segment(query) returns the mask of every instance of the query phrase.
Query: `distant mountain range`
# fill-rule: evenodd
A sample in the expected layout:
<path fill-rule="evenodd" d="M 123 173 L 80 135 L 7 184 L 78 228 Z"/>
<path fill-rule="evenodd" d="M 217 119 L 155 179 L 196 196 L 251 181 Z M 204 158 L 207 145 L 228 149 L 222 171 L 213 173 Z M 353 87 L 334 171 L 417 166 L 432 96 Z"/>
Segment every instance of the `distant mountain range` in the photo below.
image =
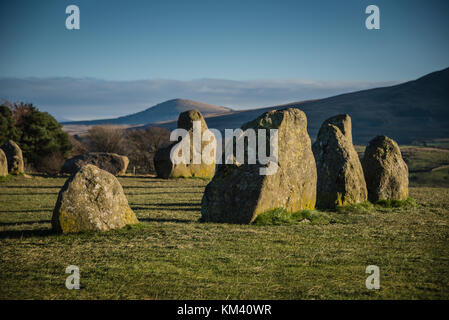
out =
<path fill-rule="evenodd" d="M 290 107 L 300 108 L 306 113 L 308 120 L 308 129 L 311 139 L 315 138 L 318 130 L 324 120 L 336 114 L 347 113 L 352 117 L 354 142 L 358 144 L 365 144 L 376 135 L 381 134 L 387 135 L 402 144 L 407 144 L 416 141 L 438 138 L 449 137 L 449 68 L 431 73 L 416 80 L 393 86 L 366 90 L 334 96 L 329 98 L 290 103 L 283 105 L 238 111 L 226 108 L 183 99 L 176 99 L 167 101 L 138 113 L 114 119 L 72 122 L 67 122 L 63 124 L 89 125 L 108 124 L 124 124 L 129 125 L 146 124 L 140 127 L 157 126 L 172 129 L 176 127 L 176 121 L 180 112 L 192 109 L 197 109 L 205 116 L 208 127 L 222 130 L 229 128 L 236 128 L 269 110 Z"/>
<path fill-rule="evenodd" d="M 199 110 L 204 115 L 214 115 L 228 113 L 232 111 L 232 109 L 228 108 L 204 103 L 185 99 L 173 99 L 161 103 L 140 112 L 129 115 L 116 118 L 85 121 L 70 121 L 61 123 L 64 125 L 98 125 L 103 124 L 126 125 L 136 125 L 140 124 L 142 125 L 150 123 L 167 121 L 177 119 L 179 114 L 184 111 L 195 109 Z"/>
<path fill-rule="evenodd" d="M 365 144 L 375 136 L 381 134 L 386 135 L 403 144 L 429 139 L 449 137 L 449 68 L 431 73 L 416 80 L 393 86 L 372 89 L 339 95 L 323 99 L 291 103 L 282 105 L 263 108 L 230 112 L 226 114 L 213 116 L 206 118 L 207 126 L 221 130 L 228 128 L 238 128 L 244 123 L 254 119 L 264 112 L 274 109 L 280 109 L 288 107 L 298 107 L 306 113 L 308 121 L 308 129 L 310 136 L 314 140 L 323 121 L 334 115 L 346 113 L 352 117 L 353 131 L 353 141 L 358 144 Z M 146 126 L 160 126 L 170 129 L 176 128 L 176 120 L 171 122 L 150 124 Z"/>

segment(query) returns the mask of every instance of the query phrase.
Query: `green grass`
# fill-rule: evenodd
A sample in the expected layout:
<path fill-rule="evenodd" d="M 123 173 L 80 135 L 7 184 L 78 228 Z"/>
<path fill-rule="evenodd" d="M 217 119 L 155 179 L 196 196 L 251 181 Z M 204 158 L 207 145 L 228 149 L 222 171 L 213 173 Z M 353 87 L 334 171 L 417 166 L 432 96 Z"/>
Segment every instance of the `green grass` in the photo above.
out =
<path fill-rule="evenodd" d="M 371 202 L 367 201 L 365 201 L 360 203 L 342 206 L 337 206 L 336 211 L 341 214 L 363 214 L 371 212 L 375 211 L 374 210 L 374 206 Z"/>
<path fill-rule="evenodd" d="M 442 138 L 438 139 L 434 139 L 422 141 L 417 141 L 416 144 L 419 145 L 430 147 L 441 148 L 449 149 L 449 138 Z"/>
<path fill-rule="evenodd" d="M 419 205 L 412 206 L 387 207 L 377 204 L 369 208 L 360 208 L 337 212 L 302 211 L 293 217 L 296 223 L 237 225 L 199 222 L 201 198 L 207 181 L 196 179 L 163 180 L 145 176 L 119 178 L 130 203 L 141 223 L 135 226 L 103 233 L 87 233 L 63 235 L 53 234 L 50 230 L 50 221 L 57 194 L 65 179 L 34 176 L 30 178 L 12 177 L 0 183 L 0 299 L 449 299 L 449 188 L 412 187 L 409 194 Z M 365 267 L 373 264 L 379 266 L 381 275 L 381 290 L 367 290 L 365 286 Z M 67 290 L 64 285 L 66 277 L 65 268 L 73 264 L 80 268 L 82 289 L 78 290 Z M 312 223 L 300 223 L 306 218 Z M 315 219 L 325 219 L 319 224 Z"/>
<path fill-rule="evenodd" d="M 403 157 L 407 163 L 410 172 L 417 172 L 428 171 L 442 166 L 449 165 L 449 150 L 432 148 L 425 147 L 405 146 L 401 146 L 401 150 Z"/>
<path fill-rule="evenodd" d="M 291 225 L 299 223 L 324 224 L 328 224 L 333 221 L 327 213 L 313 210 L 302 210 L 294 213 L 290 213 L 283 208 L 276 208 L 278 209 L 271 210 L 258 215 L 253 223 L 257 225 Z"/>
<path fill-rule="evenodd" d="M 425 172 L 414 172 L 410 173 L 409 179 L 412 186 L 433 186 L 444 187 L 449 188 L 449 167 L 443 168 Z"/>

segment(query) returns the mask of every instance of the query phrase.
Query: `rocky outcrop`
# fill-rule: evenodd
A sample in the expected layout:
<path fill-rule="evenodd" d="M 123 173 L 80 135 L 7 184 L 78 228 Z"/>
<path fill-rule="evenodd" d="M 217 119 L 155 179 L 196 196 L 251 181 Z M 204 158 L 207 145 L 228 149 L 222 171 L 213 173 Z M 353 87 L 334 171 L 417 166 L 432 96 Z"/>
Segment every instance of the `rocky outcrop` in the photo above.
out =
<path fill-rule="evenodd" d="M 138 223 L 136 216 L 129 206 L 122 187 L 116 177 L 110 173 L 91 164 L 87 164 L 67 180 L 60 192 L 53 213 L 52 222 L 52 226 L 55 231 L 64 233 L 86 231 L 105 231 L 124 227 L 125 225 Z"/>
<path fill-rule="evenodd" d="M 347 205 L 365 201 L 367 200 L 367 189 L 362 167 L 358 156 L 352 143 L 352 139 L 351 118 L 347 115 L 337 115 L 326 120 L 322 125 L 320 129 L 316 140 L 312 147 L 316 163 L 318 176 L 317 189 L 317 207 L 323 209 L 334 208 L 337 206 Z"/>
<path fill-rule="evenodd" d="M 105 170 L 112 174 L 117 176 L 125 174 L 129 163 L 128 157 L 120 155 L 113 153 L 107 153 L 96 152 L 92 153 L 89 153 L 76 156 L 65 161 L 60 172 L 64 173 L 73 174 L 80 170 L 84 165 L 89 164 L 94 165 L 103 170 Z"/>
<path fill-rule="evenodd" d="M 8 168 L 7 159 L 5 154 L 1 148 L 0 150 L 0 177 L 4 177 L 8 175 Z"/>
<path fill-rule="evenodd" d="M 6 156 L 7 160 L 8 168 L 9 173 L 15 175 L 24 173 L 24 165 L 22 151 L 18 145 L 14 142 L 14 141 L 10 140 L 3 144 L 1 148 L 4 152 Z"/>
<path fill-rule="evenodd" d="M 302 209 L 311 209 L 315 208 L 316 192 L 316 181 L 317 177 L 316 168 L 311 148 L 311 143 L 307 130 L 307 120 L 304 112 L 294 107 L 282 110 L 275 110 L 267 112 L 256 119 L 242 126 L 245 133 L 250 129 L 254 129 L 256 133 L 258 129 L 278 129 L 278 165 L 262 160 L 258 155 L 256 164 L 240 163 L 234 158 L 232 164 L 219 165 L 214 177 L 206 187 L 202 200 L 202 221 L 250 224 L 259 214 L 269 210 L 282 207 L 290 212 L 294 212 Z M 270 132 L 267 130 L 267 156 L 274 145 L 269 143 Z M 267 170 L 273 174 L 264 175 L 260 173 Z M 249 148 L 245 145 L 245 155 Z"/>
<path fill-rule="evenodd" d="M 189 137 L 189 144 L 187 147 L 190 151 L 188 156 L 179 151 L 177 154 L 185 157 L 184 163 L 175 163 L 171 157 L 171 152 L 181 147 L 181 141 L 176 142 L 164 148 L 160 148 L 156 153 L 154 159 L 154 163 L 157 174 L 158 177 L 163 178 L 192 177 L 211 178 L 215 172 L 215 146 L 216 142 L 215 137 L 212 136 L 210 140 L 204 141 L 201 138 L 203 134 L 208 128 L 204 119 L 200 112 L 196 110 L 190 110 L 180 114 L 178 121 L 178 128 L 186 130 Z M 194 142 L 194 123 L 196 120 L 201 126 L 201 130 L 198 130 L 200 133 L 198 141 L 201 141 L 196 148 L 197 152 L 200 156 L 206 148 L 212 150 L 210 155 L 212 160 L 209 164 L 200 158 L 199 161 L 194 161 L 194 151 L 195 147 Z"/>
<path fill-rule="evenodd" d="M 408 169 L 407 165 L 403 159 L 399 146 L 394 140 L 384 136 L 378 136 L 371 140 L 365 150 L 364 157 L 362 161 L 368 192 L 368 197 L 370 201 L 375 202 L 379 200 L 387 200 L 391 199 L 398 200 L 403 200 L 408 198 Z"/>

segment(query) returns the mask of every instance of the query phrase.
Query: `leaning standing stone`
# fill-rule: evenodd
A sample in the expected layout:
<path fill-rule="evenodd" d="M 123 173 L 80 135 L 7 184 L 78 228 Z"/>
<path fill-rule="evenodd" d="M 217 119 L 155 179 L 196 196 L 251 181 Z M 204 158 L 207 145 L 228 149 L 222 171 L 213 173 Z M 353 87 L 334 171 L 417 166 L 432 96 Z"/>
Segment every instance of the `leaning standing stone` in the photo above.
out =
<path fill-rule="evenodd" d="M 333 208 L 337 206 L 352 204 L 365 201 L 367 200 L 367 189 L 362 167 L 357 153 L 352 143 L 352 139 L 351 118 L 347 115 L 337 115 L 325 121 L 320 128 L 316 141 L 312 147 L 315 158 L 318 173 L 317 192 L 317 207 L 322 209 Z"/>
<path fill-rule="evenodd" d="M 400 149 L 398 145 L 394 140 L 384 136 L 378 136 L 370 141 L 365 151 L 362 163 L 368 190 L 368 197 L 370 201 L 375 202 L 382 199 L 403 200 L 408 198 L 408 167 L 402 157 Z"/>
<path fill-rule="evenodd" d="M 18 145 L 14 142 L 14 141 L 10 140 L 3 144 L 1 148 L 4 152 L 6 156 L 8 165 L 8 170 L 10 174 L 23 174 L 24 172 L 24 164 L 23 160 L 22 151 Z"/>
<path fill-rule="evenodd" d="M 5 154 L 1 148 L 0 150 L 0 176 L 3 177 L 8 175 L 8 170 L 7 159 Z"/>
<path fill-rule="evenodd" d="M 268 175 L 261 175 L 261 169 L 268 169 L 269 165 L 260 163 L 260 157 L 257 164 L 239 163 L 235 159 L 233 164 L 227 164 L 219 165 L 216 174 L 206 188 L 202 201 L 202 221 L 248 224 L 252 222 L 259 214 L 269 210 L 281 207 L 291 212 L 303 209 L 314 209 L 316 199 L 316 181 L 317 177 L 316 168 L 311 148 L 311 143 L 307 130 L 307 120 L 304 112 L 295 108 L 280 110 L 273 110 L 265 113 L 256 119 L 242 126 L 242 130 L 254 129 L 257 135 L 258 129 L 278 129 L 278 167 L 274 174 Z M 268 143 L 270 136 L 270 130 L 266 130 Z"/>
<path fill-rule="evenodd" d="M 188 158 L 186 157 L 186 163 L 181 163 L 175 164 L 171 159 L 170 154 L 173 148 L 179 146 L 180 142 L 176 142 L 165 148 L 161 148 L 155 153 L 154 162 L 157 176 L 161 178 L 194 177 L 209 178 L 213 177 L 215 170 L 215 145 L 211 149 L 209 144 L 216 144 L 215 137 L 208 141 L 201 141 L 198 150 L 198 154 L 202 154 L 207 148 L 212 150 L 210 155 L 213 160 L 212 162 L 208 164 L 200 158 L 199 163 L 194 163 L 194 141 L 193 137 L 194 127 L 194 121 L 199 121 L 201 128 L 199 139 L 200 139 L 205 131 L 209 129 L 201 113 L 197 110 L 190 110 L 181 113 L 178 119 L 177 125 L 179 129 L 185 129 L 190 137 L 190 154 Z"/>
<path fill-rule="evenodd" d="M 52 223 L 53 229 L 58 232 L 105 231 L 124 227 L 125 225 L 138 223 L 136 216 L 129 206 L 127 199 L 119 182 L 112 174 L 93 165 L 88 164 L 82 167 L 78 172 L 68 179 L 59 193 L 58 199 L 53 212 Z"/>

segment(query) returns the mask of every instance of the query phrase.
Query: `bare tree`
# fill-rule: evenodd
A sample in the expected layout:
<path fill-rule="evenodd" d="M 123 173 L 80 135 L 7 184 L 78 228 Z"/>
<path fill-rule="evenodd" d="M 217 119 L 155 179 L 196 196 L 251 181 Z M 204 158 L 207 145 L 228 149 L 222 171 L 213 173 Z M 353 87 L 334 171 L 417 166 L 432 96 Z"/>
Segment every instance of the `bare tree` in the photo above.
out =
<path fill-rule="evenodd" d="M 170 141 L 169 140 L 170 132 L 165 129 L 157 127 L 150 127 L 145 129 L 134 129 L 126 131 L 126 138 L 128 150 L 127 155 L 130 160 L 130 168 L 135 167 L 138 172 L 146 173 L 155 171 L 153 159 L 156 151 L 161 147 L 168 145 Z"/>
<path fill-rule="evenodd" d="M 124 129 L 116 126 L 103 125 L 101 126 L 95 126 L 89 129 L 88 132 L 89 137 L 95 151 L 100 152 L 105 152 L 122 154 L 126 154 L 126 147 Z"/>

